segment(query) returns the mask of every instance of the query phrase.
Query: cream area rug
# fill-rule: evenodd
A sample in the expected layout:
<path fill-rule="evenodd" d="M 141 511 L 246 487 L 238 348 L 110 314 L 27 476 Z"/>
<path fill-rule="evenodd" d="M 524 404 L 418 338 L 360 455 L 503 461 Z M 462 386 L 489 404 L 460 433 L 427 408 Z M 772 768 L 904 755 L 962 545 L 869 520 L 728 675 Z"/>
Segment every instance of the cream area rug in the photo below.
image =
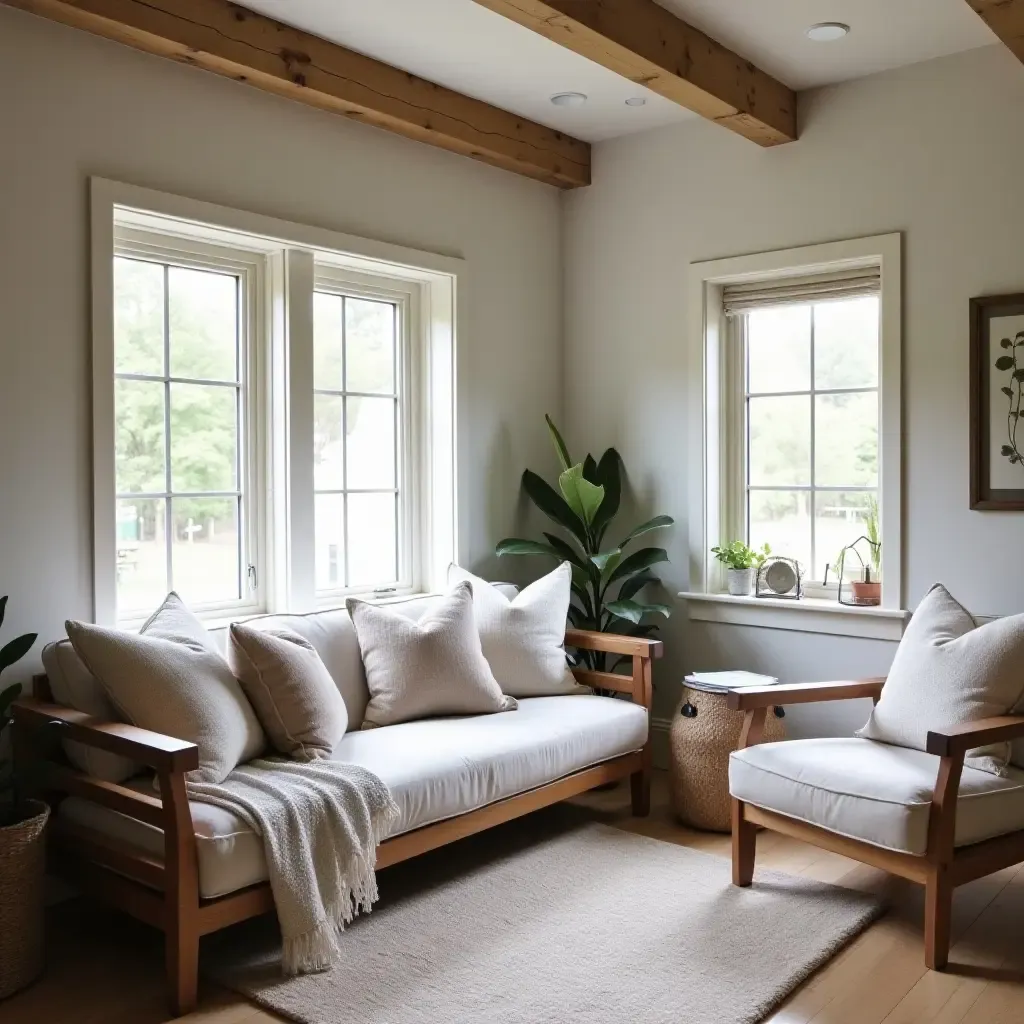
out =
<path fill-rule="evenodd" d="M 442 1024 L 751 1024 L 760 1020 L 794 988 L 877 916 L 881 905 L 873 896 L 804 878 L 759 871 L 750 890 L 731 886 L 729 861 L 591 822 L 549 819 L 508 825 L 379 873 L 380 901 L 370 915 L 356 920 L 342 936 L 343 962 L 328 972 L 283 980 L 278 963 L 280 947 L 271 921 L 249 922 L 221 934 L 203 953 L 205 971 L 263 1007 L 305 1024 Z"/>

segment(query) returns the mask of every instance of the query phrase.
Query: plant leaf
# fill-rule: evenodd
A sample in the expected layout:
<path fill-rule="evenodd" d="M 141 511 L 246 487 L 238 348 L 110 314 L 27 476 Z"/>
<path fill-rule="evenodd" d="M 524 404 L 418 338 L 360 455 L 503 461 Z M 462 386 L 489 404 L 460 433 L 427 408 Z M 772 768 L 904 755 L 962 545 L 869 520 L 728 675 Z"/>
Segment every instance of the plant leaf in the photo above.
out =
<path fill-rule="evenodd" d="M 584 610 L 574 605 L 570 605 L 568 609 L 567 618 L 573 627 L 579 629 L 587 629 L 591 625 L 592 619 Z"/>
<path fill-rule="evenodd" d="M 660 582 L 659 578 L 648 570 L 644 570 L 623 582 L 618 593 L 618 599 L 631 599 L 640 591 L 649 584 Z"/>
<path fill-rule="evenodd" d="M 1010 369 L 1013 365 L 1013 358 L 1008 355 L 1002 355 L 995 362 L 996 369 L 1003 371 Z"/>
<path fill-rule="evenodd" d="M 582 464 L 577 464 L 564 471 L 559 478 L 560 490 L 571 510 L 585 525 L 590 526 L 604 498 L 604 488 L 591 483 L 584 478 Z"/>
<path fill-rule="evenodd" d="M 586 568 L 586 564 L 581 556 L 564 540 L 556 535 L 544 531 L 543 535 L 554 549 L 560 554 L 563 559 L 580 568 Z"/>
<path fill-rule="evenodd" d="M 607 604 L 608 611 L 620 618 L 625 619 L 635 624 L 639 624 L 641 619 L 645 614 L 654 613 L 660 614 L 667 618 L 671 615 L 671 610 L 669 606 L 662 604 L 647 604 L 630 600 L 618 600 Z"/>
<path fill-rule="evenodd" d="M 553 547 L 536 541 L 514 538 L 506 538 L 496 545 L 495 551 L 498 556 L 513 555 L 543 555 L 553 557 L 561 561 L 561 556 Z"/>
<path fill-rule="evenodd" d="M 622 555 L 621 549 L 617 548 L 608 552 L 591 556 L 590 562 L 598 569 L 602 581 L 606 581 L 610 575 L 621 561 Z"/>
<path fill-rule="evenodd" d="M 5 614 L 8 596 L 4 595 L 6 596 L 0 597 L 0 626 L 2 626 Z"/>
<path fill-rule="evenodd" d="M 621 543 L 619 547 L 624 547 L 638 537 L 648 532 L 673 525 L 675 520 L 670 516 L 666 515 L 658 515 L 634 528 Z"/>
<path fill-rule="evenodd" d="M 591 597 L 586 588 L 579 584 L 574 580 L 571 584 L 571 591 L 580 602 L 585 613 L 590 620 L 594 619 L 593 604 Z"/>
<path fill-rule="evenodd" d="M 999 389 L 1005 395 L 1012 398 L 1012 391 L 1010 387 L 1004 386 Z"/>
<path fill-rule="evenodd" d="M 523 474 L 522 485 L 527 494 L 537 507 L 552 520 L 567 529 L 578 541 L 583 549 L 587 550 L 587 530 L 582 520 L 574 512 L 561 495 L 537 474 L 527 469 Z"/>
<path fill-rule="evenodd" d="M 1013 372 L 1013 379 L 1020 381 L 1024 381 L 1024 368 L 1019 368 Z"/>
<path fill-rule="evenodd" d="M 0 716 L 8 719 L 8 710 L 11 703 L 22 693 L 22 687 L 20 683 L 14 683 L 3 690 L 0 694 Z"/>
<path fill-rule="evenodd" d="M 593 529 L 599 544 L 603 534 L 609 523 L 618 512 L 621 500 L 621 458 L 616 449 L 610 448 L 605 451 L 596 467 L 594 477 L 587 477 L 604 488 L 605 497 L 595 517 Z"/>
<path fill-rule="evenodd" d="M 1000 451 L 1001 455 L 1005 456 L 1009 456 L 1013 455 L 1014 451 L 1012 447 L 1007 444 L 1002 444 Z"/>
<path fill-rule="evenodd" d="M 27 654 L 37 638 L 37 633 L 27 633 L 12 640 L 0 649 L 0 672 L 15 663 Z"/>
<path fill-rule="evenodd" d="M 573 464 L 564 441 L 557 428 L 549 415 L 545 414 L 545 420 L 563 470 L 568 470 Z"/>
<path fill-rule="evenodd" d="M 647 569 L 654 564 L 669 561 L 666 549 L 649 547 L 640 549 L 627 557 L 620 563 L 610 578 L 610 582 L 631 576 L 640 571 Z"/>
<path fill-rule="evenodd" d="M 1005 349 L 1012 347 L 1012 341 L 1008 338 L 1003 338 L 1000 342 L 1000 346 Z"/>
<path fill-rule="evenodd" d="M 602 481 L 598 478 L 598 465 L 591 454 L 588 453 L 583 463 L 583 474 L 586 479 L 592 483 L 600 485 Z"/>

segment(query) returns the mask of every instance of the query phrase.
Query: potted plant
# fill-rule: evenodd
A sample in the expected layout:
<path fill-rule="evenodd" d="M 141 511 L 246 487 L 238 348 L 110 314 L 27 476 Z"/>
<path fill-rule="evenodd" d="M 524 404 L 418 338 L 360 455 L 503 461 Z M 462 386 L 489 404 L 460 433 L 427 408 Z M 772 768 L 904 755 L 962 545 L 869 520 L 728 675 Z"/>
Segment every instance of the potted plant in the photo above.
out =
<path fill-rule="evenodd" d="M 50 810 L 42 801 L 20 799 L 13 775 L 8 746 L 12 702 L 21 694 L 21 685 L 16 683 L 0 690 L 0 742 L 3 752 L 0 756 L 0 1000 L 33 981 L 41 969 L 43 949 L 44 867 L 43 834 Z M 27 654 L 36 639 L 36 634 L 28 632 L 0 647 L 0 672 L 14 664 Z M 0 596 L 0 626 L 3 622 L 8 599 Z"/>
<path fill-rule="evenodd" d="M 726 566 L 727 585 L 728 593 L 733 596 L 749 596 L 753 589 L 756 572 L 771 553 L 770 545 L 766 543 L 759 549 L 752 548 L 743 542 L 738 540 L 710 549 L 717 559 Z"/>

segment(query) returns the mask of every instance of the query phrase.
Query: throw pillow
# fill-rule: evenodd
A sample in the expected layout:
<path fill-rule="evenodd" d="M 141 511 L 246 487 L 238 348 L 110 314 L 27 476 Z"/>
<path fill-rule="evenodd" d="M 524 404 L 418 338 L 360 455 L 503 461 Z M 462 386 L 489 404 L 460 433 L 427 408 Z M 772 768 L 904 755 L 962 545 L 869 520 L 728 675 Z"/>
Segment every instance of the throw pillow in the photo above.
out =
<path fill-rule="evenodd" d="M 140 727 L 195 743 L 199 749 L 199 769 L 186 774 L 189 781 L 220 783 L 238 764 L 252 759 L 264 750 L 265 737 L 240 685 L 203 625 L 194 617 L 175 592 L 170 594 L 137 634 L 69 620 L 66 624 L 68 635 L 80 658 L 106 691 L 114 705 L 126 721 Z"/>
<path fill-rule="evenodd" d="M 345 701 L 313 645 L 292 630 L 258 630 L 236 623 L 230 626 L 227 651 L 228 662 L 250 701 L 273 747 L 283 755 L 304 761 L 328 757 L 349 726 Z"/>
<path fill-rule="evenodd" d="M 356 631 L 370 695 L 362 728 L 388 725 L 431 716 L 501 712 L 517 708 L 515 699 L 503 694 L 484 657 L 474 619 L 472 584 L 465 580 L 433 604 L 417 622 L 385 607 L 350 597 L 346 603 Z"/>
<path fill-rule="evenodd" d="M 916 608 L 899 646 L 880 699 L 858 736 L 920 750 L 925 749 L 927 732 L 1009 713 L 1021 700 L 1024 689 L 1024 615 L 1009 616 L 978 626 L 972 616 L 953 598 L 945 587 L 936 583 Z M 967 752 L 971 766 L 997 774 L 1005 774 L 1011 746 L 1003 742 Z"/>
<path fill-rule="evenodd" d="M 564 639 L 571 592 L 572 570 L 570 562 L 563 562 L 555 570 L 531 584 L 511 599 L 494 586 L 454 564 L 449 567 L 449 585 L 467 581 L 472 584 L 474 613 L 484 655 L 502 691 L 517 698 L 592 692 L 577 683 L 566 661 Z"/>

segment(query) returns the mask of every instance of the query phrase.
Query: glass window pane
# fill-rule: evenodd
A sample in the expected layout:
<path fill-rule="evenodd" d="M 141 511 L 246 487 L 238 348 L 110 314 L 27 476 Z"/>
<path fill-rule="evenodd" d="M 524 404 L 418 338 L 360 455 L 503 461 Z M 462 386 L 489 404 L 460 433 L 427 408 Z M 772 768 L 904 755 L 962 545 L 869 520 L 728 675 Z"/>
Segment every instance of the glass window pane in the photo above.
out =
<path fill-rule="evenodd" d="M 237 390 L 233 387 L 211 385 L 171 383 L 170 387 L 171 473 L 172 490 L 176 492 L 229 491 L 236 489 L 237 452 Z"/>
<path fill-rule="evenodd" d="M 346 378 L 346 391 L 395 394 L 395 356 L 396 306 L 392 303 L 350 298 L 345 299 Z"/>
<path fill-rule="evenodd" d="M 875 492 L 847 492 L 826 490 L 815 493 L 815 521 L 817 560 L 820 564 L 814 567 L 815 579 L 823 580 L 826 563 L 834 567 L 829 574 L 829 580 L 834 581 L 841 549 L 856 542 L 863 536 L 878 536 L 878 511 L 877 498 Z M 870 544 L 863 540 L 857 546 L 857 551 L 863 561 L 872 567 L 872 576 L 877 578 L 879 565 L 873 557 Z M 844 568 L 844 578 L 849 579 L 862 579 L 862 571 L 857 556 L 848 554 Z"/>
<path fill-rule="evenodd" d="M 119 379 L 115 383 L 115 429 L 116 485 L 117 493 L 162 493 L 166 490 L 164 426 L 164 383 L 158 382 Z"/>
<path fill-rule="evenodd" d="M 380 586 L 395 582 L 397 576 L 396 496 L 392 493 L 352 494 L 348 496 L 349 586 Z"/>
<path fill-rule="evenodd" d="M 117 256 L 114 260 L 114 302 L 115 370 L 120 373 L 131 373 L 161 376 L 164 371 L 163 327 L 164 323 L 164 269 L 162 265 Z"/>
<path fill-rule="evenodd" d="M 343 298 L 337 295 L 315 292 L 313 305 L 314 323 L 314 387 L 318 389 L 341 391 L 343 386 L 342 352 L 343 346 L 342 320 L 343 314 Z"/>
<path fill-rule="evenodd" d="M 876 486 L 878 478 L 878 394 L 873 392 L 819 395 L 815 399 L 815 481 L 818 486 Z"/>
<path fill-rule="evenodd" d="M 237 357 L 238 279 L 232 275 L 171 266 L 168 271 L 168 303 L 170 370 L 172 376 L 201 379 L 234 381 L 238 379 Z"/>
<path fill-rule="evenodd" d="M 770 546 L 773 554 L 798 559 L 806 573 L 810 571 L 811 552 L 810 493 L 805 491 L 781 491 L 749 491 L 748 502 L 750 545 L 758 548 L 767 542 Z"/>
<path fill-rule="evenodd" d="M 342 589 L 345 585 L 345 561 L 344 528 L 345 502 L 344 496 L 339 494 L 322 494 L 315 497 L 315 545 L 316 587 L 318 591 Z"/>
<path fill-rule="evenodd" d="M 373 489 L 394 488 L 396 479 L 395 452 L 395 400 L 388 398 L 347 397 L 347 486 L 351 489 Z"/>
<path fill-rule="evenodd" d="M 810 449 L 810 396 L 758 397 L 749 399 L 749 483 L 753 486 L 781 486 L 804 485 L 811 483 Z"/>
<path fill-rule="evenodd" d="M 876 295 L 857 298 L 819 303 L 814 306 L 815 368 L 815 386 L 819 389 L 830 389 L 878 386 L 879 300 Z"/>
<path fill-rule="evenodd" d="M 168 591 L 165 522 L 165 499 L 129 499 L 116 501 L 117 606 L 119 614 L 123 616 L 133 613 L 148 613 L 156 609 Z"/>
<path fill-rule="evenodd" d="M 317 489 L 326 490 L 341 489 L 344 485 L 343 448 L 342 443 L 343 417 L 343 399 L 338 396 L 318 394 L 314 396 L 314 484 Z"/>
<path fill-rule="evenodd" d="M 240 599 L 241 595 L 239 549 L 238 498 L 174 498 L 172 502 L 172 584 L 186 602 L 198 604 Z"/>
<path fill-rule="evenodd" d="M 807 305 L 774 307 L 751 311 L 747 316 L 748 390 L 752 393 L 810 390 L 810 365 L 811 307 Z"/>

